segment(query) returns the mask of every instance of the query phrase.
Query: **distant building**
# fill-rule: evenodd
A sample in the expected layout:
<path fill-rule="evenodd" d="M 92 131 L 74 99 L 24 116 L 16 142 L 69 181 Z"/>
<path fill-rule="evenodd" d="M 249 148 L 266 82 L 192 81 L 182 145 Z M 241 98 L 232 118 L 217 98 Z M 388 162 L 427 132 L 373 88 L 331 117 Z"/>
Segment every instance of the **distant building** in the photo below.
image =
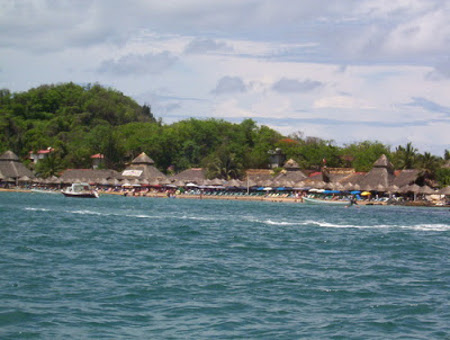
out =
<path fill-rule="evenodd" d="M 131 179 L 146 180 L 150 181 L 155 180 L 167 180 L 167 177 L 154 166 L 154 161 L 148 156 L 143 152 L 131 162 L 131 164 L 122 172 L 121 177 L 127 179 Z"/>
<path fill-rule="evenodd" d="M 34 178 L 33 173 L 21 163 L 17 155 L 11 151 L 7 151 L 0 156 L 0 181 L 8 181 L 18 183 L 18 181 L 22 180 L 26 181 L 30 179 Z"/>
<path fill-rule="evenodd" d="M 29 158 L 33 161 L 31 162 L 36 163 L 40 160 L 42 160 L 48 157 L 48 155 L 54 151 L 54 148 L 50 147 L 46 148 L 48 149 L 38 150 L 37 152 L 31 151 L 29 153 Z"/>
<path fill-rule="evenodd" d="M 269 153 L 269 156 L 270 168 L 275 169 L 273 168 L 281 167 L 284 163 L 286 158 L 281 149 L 279 148 L 274 149 L 276 150 L 271 150 L 267 153 Z"/>
<path fill-rule="evenodd" d="M 96 153 L 98 154 L 95 154 L 90 157 L 92 160 L 92 165 L 93 169 L 98 169 L 102 164 L 103 166 L 104 159 L 104 155 L 100 153 Z"/>

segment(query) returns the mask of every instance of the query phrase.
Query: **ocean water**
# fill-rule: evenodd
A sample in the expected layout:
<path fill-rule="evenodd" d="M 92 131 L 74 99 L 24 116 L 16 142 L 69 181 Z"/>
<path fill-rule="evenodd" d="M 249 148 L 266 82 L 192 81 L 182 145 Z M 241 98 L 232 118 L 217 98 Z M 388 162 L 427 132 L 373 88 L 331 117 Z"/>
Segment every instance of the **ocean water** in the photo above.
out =
<path fill-rule="evenodd" d="M 450 268 L 449 264 L 450 234 L 450 210 L 446 208 L 378 207 L 324 207 L 282 203 L 169 199 L 102 196 L 98 199 L 72 199 L 60 195 L 2 192 L 0 198 L 0 339 L 338 339 L 450 339 Z"/>

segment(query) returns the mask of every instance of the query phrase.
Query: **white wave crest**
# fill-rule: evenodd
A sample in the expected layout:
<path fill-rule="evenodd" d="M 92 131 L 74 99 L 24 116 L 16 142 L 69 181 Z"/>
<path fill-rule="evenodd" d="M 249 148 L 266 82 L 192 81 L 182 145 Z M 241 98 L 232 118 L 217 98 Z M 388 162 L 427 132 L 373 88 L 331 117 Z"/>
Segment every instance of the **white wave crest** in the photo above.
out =
<path fill-rule="evenodd" d="M 324 221 L 320 221 L 308 220 L 300 222 L 279 221 L 275 221 L 268 219 L 270 220 L 259 221 L 255 220 L 255 222 L 263 223 L 268 225 L 289 226 L 315 226 L 323 228 L 340 228 L 344 229 L 348 228 L 361 229 L 398 229 L 420 231 L 450 231 L 450 225 L 446 224 L 429 224 L 407 225 L 361 225 L 339 224 Z"/>
<path fill-rule="evenodd" d="M 24 210 L 31 211 L 41 211 L 45 212 L 50 211 L 50 209 L 44 208 L 43 208 L 28 207 L 24 208 Z"/>

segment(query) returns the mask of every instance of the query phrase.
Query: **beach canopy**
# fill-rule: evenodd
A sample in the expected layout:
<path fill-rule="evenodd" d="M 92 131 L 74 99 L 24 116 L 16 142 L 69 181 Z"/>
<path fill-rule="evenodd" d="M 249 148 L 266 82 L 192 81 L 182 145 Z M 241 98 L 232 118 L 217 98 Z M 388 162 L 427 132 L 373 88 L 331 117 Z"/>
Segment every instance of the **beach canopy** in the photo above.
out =
<path fill-rule="evenodd" d="M 338 194 L 342 192 L 338 190 L 337 190 L 324 190 L 323 193 L 326 194 Z"/>
<path fill-rule="evenodd" d="M 446 186 L 448 187 L 443 188 L 438 191 L 439 194 L 444 195 L 450 195 L 450 186 Z"/>

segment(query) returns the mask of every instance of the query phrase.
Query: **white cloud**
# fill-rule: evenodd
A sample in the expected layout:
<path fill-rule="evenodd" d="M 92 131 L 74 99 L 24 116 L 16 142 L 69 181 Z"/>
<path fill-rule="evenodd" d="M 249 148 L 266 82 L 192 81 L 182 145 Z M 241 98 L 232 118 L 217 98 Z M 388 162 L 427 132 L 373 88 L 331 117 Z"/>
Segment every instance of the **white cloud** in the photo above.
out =
<path fill-rule="evenodd" d="M 247 87 L 244 83 L 242 79 L 239 77 L 224 76 L 218 81 L 216 86 L 214 90 L 212 90 L 212 93 L 219 95 L 223 94 L 236 93 L 242 93 L 247 91 Z"/>
<path fill-rule="evenodd" d="M 110 73 L 122 76 L 149 74 L 161 73 L 170 67 L 177 61 L 176 57 L 172 56 L 169 52 L 165 51 L 157 54 L 148 54 L 142 55 L 130 54 L 122 57 L 117 60 L 111 60 L 111 59 L 103 61 L 98 69 L 98 72 L 103 73 Z"/>
<path fill-rule="evenodd" d="M 308 92 L 313 90 L 323 85 L 321 82 L 308 79 L 301 81 L 294 79 L 283 78 L 273 84 L 272 89 L 278 92 L 283 93 L 299 93 Z"/>
<path fill-rule="evenodd" d="M 438 0 L 345 0 L 329 0 L 325 6 L 320 1 L 308 0 L 294 3 L 288 0 L 272 1 L 244 0 L 174 0 L 170 1 L 138 0 L 131 4 L 115 0 L 88 1 L 23 0 L 19 1 L 2 1 L 0 7 L 0 49 L 1 87 L 7 87 L 14 91 L 23 91 L 40 84 L 70 81 L 81 83 L 101 83 L 143 100 L 142 93 L 158 93 L 147 98 L 153 109 L 167 121 L 192 115 L 199 117 L 253 117 L 280 129 L 285 133 L 301 130 L 310 135 L 339 140 L 373 138 L 390 141 L 406 131 L 422 145 L 431 149 L 449 142 L 447 117 L 433 109 L 450 107 L 448 92 L 450 85 L 448 54 L 450 43 L 449 2 Z M 402 130 L 399 125 L 415 122 Z M 337 130 L 336 125 L 346 128 Z"/>
<path fill-rule="evenodd" d="M 326 97 L 318 99 L 313 103 L 313 107 L 318 109 L 325 108 L 351 109 L 359 109 L 363 110 L 374 109 L 375 107 L 364 100 L 355 98 L 350 96 L 344 96 L 339 96 Z"/>

